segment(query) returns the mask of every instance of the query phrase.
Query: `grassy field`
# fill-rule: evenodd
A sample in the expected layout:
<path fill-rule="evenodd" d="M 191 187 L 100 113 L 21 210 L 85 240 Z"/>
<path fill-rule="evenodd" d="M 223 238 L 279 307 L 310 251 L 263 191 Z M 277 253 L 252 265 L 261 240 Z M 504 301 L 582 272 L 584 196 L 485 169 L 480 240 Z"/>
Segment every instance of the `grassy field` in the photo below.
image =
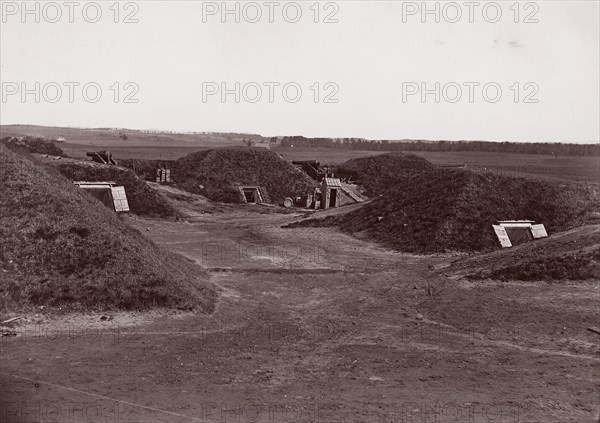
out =
<path fill-rule="evenodd" d="M 583 182 L 600 182 L 600 161 L 599 157 L 563 156 L 556 157 L 545 155 L 535 155 L 500 153 L 470 152 L 414 152 L 418 155 L 435 164 L 446 165 L 467 165 L 468 167 L 492 170 L 510 176 L 536 176 L 557 178 Z"/>
<path fill-rule="evenodd" d="M 470 168 L 485 169 L 509 176 L 536 176 L 557 178 L 575 181 L 596 182 L 600 181 L 600 160 L 596 157 L 590 157 L 568 156 L 556 157 L 545 155 L 535 155 L 500 153 L 472 152 L 418 152 L 407 152 L 420 156 L 435 164 L 447 166 L 456 166 L 465 165 Z M 318 160 L 323 164 L 338 164 L 354 158 L 376 155 L 386 153 L 375 151 L 362 151 L 322 148 L 279 148 L 275 150 L 289 160 Z"/>

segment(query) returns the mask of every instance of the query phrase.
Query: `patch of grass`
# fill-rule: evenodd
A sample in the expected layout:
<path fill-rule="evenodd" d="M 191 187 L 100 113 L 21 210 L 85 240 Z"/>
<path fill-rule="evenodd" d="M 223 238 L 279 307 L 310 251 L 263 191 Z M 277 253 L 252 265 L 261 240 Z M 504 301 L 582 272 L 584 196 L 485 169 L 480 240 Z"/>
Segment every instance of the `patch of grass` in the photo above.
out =
<path fill-rule="evenodd" d="M 533 281 L 546 280 L 544 281 L 561 280 L 581 280 L 596 279 L 600 273 L 600 247 L 593 251 L 579 251 L 575 253 L 560 256 L 552 255 L 544 257 L 534 258 L 518 265 L 510 265 L 502 269 L 496 269 L 490 272 L 480 272 L 468 277 L 470 279 L 495 279 L 505 281 L 514 280 Z"/>

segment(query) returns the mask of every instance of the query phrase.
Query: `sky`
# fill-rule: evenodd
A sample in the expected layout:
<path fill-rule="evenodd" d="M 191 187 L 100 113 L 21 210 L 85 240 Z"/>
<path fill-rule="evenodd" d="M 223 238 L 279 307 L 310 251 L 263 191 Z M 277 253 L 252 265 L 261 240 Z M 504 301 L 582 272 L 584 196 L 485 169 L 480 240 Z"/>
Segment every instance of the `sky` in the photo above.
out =
<path fill-rule="evenodd" d="M 155 1 L 128 2 L 25 2 L 1 1 L 0 42 L 1 124 L 30 124 L 60 126 L 258 133 L 265 136 L 302 135 L 309 137 L 357 137 L 371 139 L 411 139 L 597 143 L 600 139 L 600 42 L 598 1 L 407 2 L 403 1 L 243 2 Z"/>

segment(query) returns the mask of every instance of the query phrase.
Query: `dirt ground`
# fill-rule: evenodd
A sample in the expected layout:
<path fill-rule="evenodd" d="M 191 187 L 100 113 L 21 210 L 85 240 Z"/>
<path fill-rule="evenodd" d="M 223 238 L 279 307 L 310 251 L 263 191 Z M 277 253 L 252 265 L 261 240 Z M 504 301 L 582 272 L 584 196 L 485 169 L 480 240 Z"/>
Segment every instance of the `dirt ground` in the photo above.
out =
<path fill-rule="evenodd" d="M 586 329 L 598 325 L 600 281 L 565 284 L 474 282 L 451 280 L 433 270 L 456 256 L 416 256 L 394 252 L 328 228 L 280 228 L 305 213 L 278 213 L 270 207 L 214 205 L 198 197 L 170 191 L 170 198 L 187 216 L 187 223 L 128 218 L 128 222 L 159 245 L 184 255 L 211 273 L 211 281 L 220 289 L 220 299 L 213 315 L 198 315 L 187 312 L 118 313 L 59 316 L 40 313 L 25 316 L 14 329 L 18 335 L 0 338 L 1 422 L 337 422 L 476 423 L 598 422 L 600 381 L 600 336 Z"/>

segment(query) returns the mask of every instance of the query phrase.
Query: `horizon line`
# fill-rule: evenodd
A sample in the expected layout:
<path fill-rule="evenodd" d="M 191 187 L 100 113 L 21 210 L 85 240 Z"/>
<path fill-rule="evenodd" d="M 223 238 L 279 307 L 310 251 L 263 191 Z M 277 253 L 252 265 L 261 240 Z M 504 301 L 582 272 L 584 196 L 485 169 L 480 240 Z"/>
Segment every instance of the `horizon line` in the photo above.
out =
<path fill-rule="evenodd" d="M 250 132 L 220 131 L 184 131 L 165 129 L 148 129 L 117 127 L 97 127 L 75 126 L 51 126 L 35 124 L 21 123 L 12 123 L 8 124 L 0 123 L 0 128 L 11 126 L 25 126 L 42 128 L 65 129 L 92 130 L 104 130 L 144 132 L 169 134 L 174 135 L 191 135 L 214 134 L 234 134 L 256 136 L 263 138 L 302 137 L 308 139 L 330 139 L 334 140 L 353 139 L 357 139 L 372 142 L 379 142 L 383 141 L 396 142 L 473 142 L 500 143 L 533 144 L 545 143 L 548 144 L 560 144 L 587 145 L 600 144 L 600 140 L 578 141 L 511 141 L 505 140 L 501 141 L 487 140 L 463 139 L 458 140 L 444 139 L 406 138 L 383 139 L 378 137 L 378 139 L 358 137 L 344 137 L 316 136 L 312 137 L 298 134 L 294 135 L 264 135 L 257 133 Z"/>

